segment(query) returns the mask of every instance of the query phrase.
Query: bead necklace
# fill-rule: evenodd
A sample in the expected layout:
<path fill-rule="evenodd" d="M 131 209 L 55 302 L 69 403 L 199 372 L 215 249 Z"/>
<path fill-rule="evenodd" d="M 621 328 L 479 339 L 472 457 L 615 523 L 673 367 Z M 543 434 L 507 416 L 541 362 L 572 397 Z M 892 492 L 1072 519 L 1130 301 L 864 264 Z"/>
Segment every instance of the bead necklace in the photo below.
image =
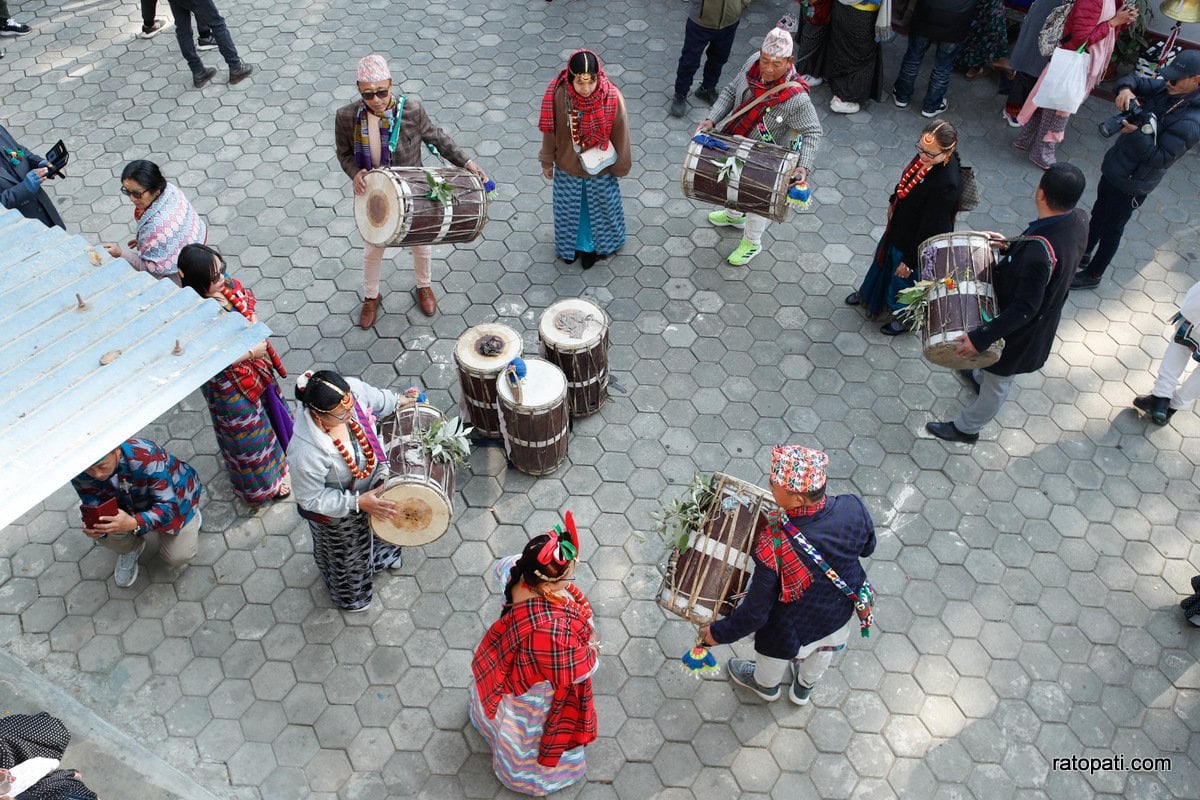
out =
<path fill-rule="evenodd" d="M 934 165 L 922 166 L 920 158 L 915 158 L 902 176 L 896 190 L 896 195 L 898 199 L 904 199 L 915 186 L 921 183 L 929 170 Z"/>
<path fill-rule="evenodd" d="M 367 479 L 374 471 L 377 461 L 377 457 L 366 436 L 360 424 L 355 419 L 351 419 L 346 422 L 348 428 L 358 442 L 366 458 L 366 462 L 363 468 L 358 467 L 354 458 L 341 440 L 330 435 L 334 445 L 349 469 L 353 477 L 357 480 Z M 328 435 L 330 429 L 319 423 Z"/>
<path fill-rule="evenodd" d="M 233 291 L 228 280 L 223 280 L 221 286 L 221 293 L 228 303 L 248 321 L 253 317 L 243 297 Z M 287 377 L 287 373 L 276 351 L 268 339 L 266 343 L 267 354 L 276 372 L 282 377 Z"/>

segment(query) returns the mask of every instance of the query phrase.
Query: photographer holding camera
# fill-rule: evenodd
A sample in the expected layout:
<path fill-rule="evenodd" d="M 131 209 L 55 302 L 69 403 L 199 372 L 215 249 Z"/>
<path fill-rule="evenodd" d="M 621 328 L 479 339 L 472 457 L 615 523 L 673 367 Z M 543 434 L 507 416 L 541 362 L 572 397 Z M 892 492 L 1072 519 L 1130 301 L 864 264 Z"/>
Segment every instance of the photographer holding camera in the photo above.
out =
<path fill-rule="evenodd" d="M 1183 51 L 1168 65 L 1160 70 L 1162 80 L 1128 77 L 1117 81 L 1115 103 L 1121 114 L 1101 124 L 1102 135 L 1119 133 L 1104 158 L 1092 215 L 1086 250 L 1071 289 L 1088 289 L 1096 287 L 1119 246 L 1124 229 L 1134 210 L 1141 206 L 1148 194 L 1162 181 L 1167 169 L 1182 157 L 1200 138 L 1200 51 Z"/>

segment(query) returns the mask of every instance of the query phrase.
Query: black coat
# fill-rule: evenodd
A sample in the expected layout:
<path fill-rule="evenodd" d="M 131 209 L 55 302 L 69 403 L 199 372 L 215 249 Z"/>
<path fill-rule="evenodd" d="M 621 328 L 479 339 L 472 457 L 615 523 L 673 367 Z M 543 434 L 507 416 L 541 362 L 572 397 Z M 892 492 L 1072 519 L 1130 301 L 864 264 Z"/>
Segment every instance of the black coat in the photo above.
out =
<path fill-rule="evenodd" d="M 915 271 L 919 271 L 918 246 L 932 236 L 948 233 L 954 230 L 955 214 L 961 191 L 960 174 L 961 161 L 955 152 L 948 161 L 931 169 L 922 182 L 913 187 L 903 200 L 897 200 L 894 193 L 895 206 L 886 234 L 887 244 L 900 250 L 904 255 L 904 263 Z"/>
<path fill-rule="evenodd" d="M 911 23 L 911 34 L 924 37 L 936 42 L 961 42 L 966 38 L 976 13 L 977 0 L 917 0 Z"/>
<path fill-rule="evenodd" d="M 1161 182 L 1167 170 L 1200 140 L 1200 90 L 1185 96 L 1168 95 L 1165 82 L 1157 79 L 1126 77 L 1117 82 L 1116 91 L 1129 87 L 1142 103 L 1145 110 L 1153 112 L 1158 120 L 1157 136 L 1144 133 L 1140 130 L 1127 134 L 1118 134 L 1103 160 L 1102 175 L 1122 192 L 1132 196 L 1149 194 Z"/>
<path fill-rule="evenodd" d="M 1088 215 L 1079 208 L 1070 212 L 1040 219 L 1029 226 L 1020 236 L 1040 236 L 1048 240 L 1055 255 L 1053 264 L 1043 244 L 1036 241 L 1021 241 L 1010 245 L 994 271 L 993 285 L 1000 311 L 996 318 L 967 334 L 977 350 L 982 351 L 1001 338 L 1006 342 L 999 362 L 985 369 L 997 375 L 1006 376 L 1034 372 L 1043 366 L 1051 350 L 1065 300 L 1086 245 L 1088 234 Z"/>
<path fill-rule="evenodd" d="M 66 229 L 63 221 L 47 194 L 42 188 L 32 193 L 23 183 L 26 174 L 36 167 L 43 157 L 32 153 L 17 143 L 6 129 L 0 125 L 0 205 L 18 211 L 27 218 L 43 222 L 48 227 L 56 226 Z M 14 166 L 8 152 L 15 150 L 24 150 L 27 155 Z"/>

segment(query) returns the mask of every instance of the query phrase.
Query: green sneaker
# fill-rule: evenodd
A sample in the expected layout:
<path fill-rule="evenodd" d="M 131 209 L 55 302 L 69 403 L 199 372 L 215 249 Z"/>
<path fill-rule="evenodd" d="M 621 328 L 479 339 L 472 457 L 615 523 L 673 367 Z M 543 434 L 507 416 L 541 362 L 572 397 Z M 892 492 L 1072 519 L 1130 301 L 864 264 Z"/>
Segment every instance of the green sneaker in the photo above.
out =
<path fill-rule="evenodd" d="M 742 229 L 745 227 L 745 215 L 733 215 L 726 209 L 722 209 L 717 211 L 711 212 L 708 216 L 710 223 L 716 226 L 727 226 Z"/>
<path fill-rule="evenodd" d="M 730 265 L 737 266 L 745 266 L 762 251 L 762 247 L 743 238 L 737 248 L 728 256 L 727 260 Z"/>

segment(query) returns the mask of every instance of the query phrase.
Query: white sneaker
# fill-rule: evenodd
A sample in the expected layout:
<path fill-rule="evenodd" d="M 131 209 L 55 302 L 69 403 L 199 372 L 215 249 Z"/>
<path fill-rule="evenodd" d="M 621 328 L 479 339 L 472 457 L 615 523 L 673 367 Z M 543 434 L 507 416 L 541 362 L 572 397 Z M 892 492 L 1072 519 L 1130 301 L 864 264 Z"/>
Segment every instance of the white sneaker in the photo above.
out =
<path fill-rule="evenodd" d="M 835 113 L 844 114 L 851 114 L 858 113 L 861 109 L 860 103 L 845 101 L 835 95 L 830 102 L 830 110 Z"/>
<path fill-rule="evenodd" d="M 139 570 L 138 560 L 145 548 L 145 541 L 143 540 L 136 551 L 119 555 L 114 571 L 114 581 L 118 587 L 125 588 L 130 587 L 136 580 Z"/>
<path fill-rule="evenodd" d="M 160 17 L 155 19 L 154 23 L 150 30 L 140 29 L 136 35 L 139 39 L 149 39 L 154 37 L 168 29 L 172 23 L 165 18 Z"/>
<path fill-rule="evenodd" d="M 820 86 L 825 82 L 824 79 L 818 76 L 807 74 L 803 74 L 801 77 L 804 82 L 808 84 L 810 88 L 814 88 Z"/>

